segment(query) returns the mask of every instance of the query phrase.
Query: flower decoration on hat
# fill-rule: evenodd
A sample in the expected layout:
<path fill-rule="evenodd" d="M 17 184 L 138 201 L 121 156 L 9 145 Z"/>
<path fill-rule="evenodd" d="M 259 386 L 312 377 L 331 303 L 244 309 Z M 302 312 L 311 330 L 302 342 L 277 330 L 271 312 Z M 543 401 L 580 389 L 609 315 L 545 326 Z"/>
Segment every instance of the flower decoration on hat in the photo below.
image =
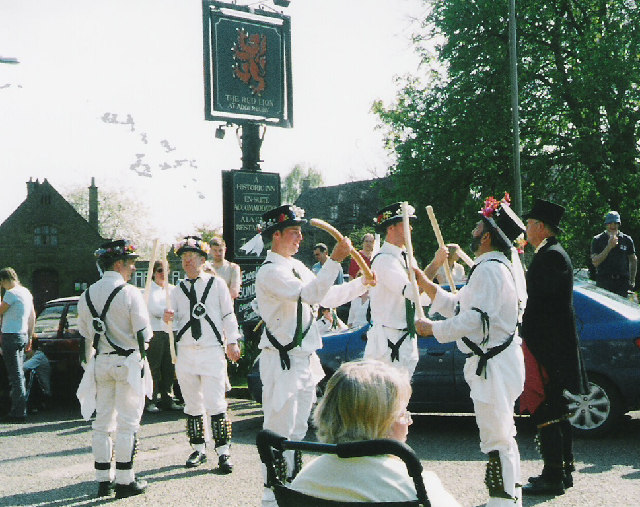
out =
<path fill-rule="evenodd" d="M 510 206 L 511 199 L 509 193 L 505 192 L 504 198 L 500 201 L 496 200 L 493 196 L 488 197 L 485 201 L 483 206 L 480 212 L 485 218 L 490 218 L 494 216 L 495 211 L 499 209 L 501 205 Z"/>
<path fill-rule="evenodd" d="M 174 250 L 177 252 L 183 249 L 192 249 L 199 250 L 205 253 L 205 254 L 209 254 L 210 250 L 210 246 L 207 242 L 195 237 L 189 236 L 180 241 L 174 245 Z"/>
<path fill-rule="evenodd" d="M 94 251 L 94 256 L 97 258 L 108 256 L 113 257 L 117 257 L 129 255 L 133 255 L 136 253 L 136 249 L 135 245 L 131 244 L 121 244 L 117 245 L 112 245 L 108 247 L 102 247 Z"/>
<path fill-rule="evenodd" d="M 289 220 L 295 220 L 299 219 L 304 218 L 305 214 L 305 210 L 301 208 L 294 205 L 290 205 L 288 209 L 288 213 L 281 212 L 277 217 L 270 218 L 265 220 L 260 220 L 257 224 L 257 228 L 258 234 L 269 228 L 278 224 L 285 222 Z"/>

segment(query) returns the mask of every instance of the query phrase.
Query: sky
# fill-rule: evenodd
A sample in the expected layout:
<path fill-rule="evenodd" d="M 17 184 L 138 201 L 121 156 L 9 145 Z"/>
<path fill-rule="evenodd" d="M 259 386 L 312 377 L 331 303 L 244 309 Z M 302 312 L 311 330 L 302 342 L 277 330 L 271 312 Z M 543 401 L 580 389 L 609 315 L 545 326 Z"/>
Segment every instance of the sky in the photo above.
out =
<path fill-rule="evenodd" d="M 149 211 L 150 221 L 159 236 L 171 238 L 201 224 L 220 225 L 222 221 L 221 171 L 241 168 L 241 152 L 233 127 L 222 141 L 213 137 L 219 122 L 204 121 L 204 91 L 202 67 L 202 0 L 59 0 L 51 3 L 35 0 L 0 0 L 0 56 L 18 58 L 19 65 L 0 64 L 0 165 L 3 193 L 0 203 L 0 223 L 26 198 L 26 180 L 47 178 L 60 192 L 89 185 L 93 176 L 99 188 L 121 193 L 125 198 L 141 202 Z M 327 186 L 384 175 L 393 158 L 383 148 L 382 134 L 370 109 L 376 98 L 391 104 L 398 89 L 396 76 L 419 73 L 419 61 L 410 39 L 426 9 L 423 0 L 293 0 L 285 12 L 292 19 L 293 129 L 268 127 L 261 150 L 262 170 L 287 174 L 297 163 L 320 170 Z"/>

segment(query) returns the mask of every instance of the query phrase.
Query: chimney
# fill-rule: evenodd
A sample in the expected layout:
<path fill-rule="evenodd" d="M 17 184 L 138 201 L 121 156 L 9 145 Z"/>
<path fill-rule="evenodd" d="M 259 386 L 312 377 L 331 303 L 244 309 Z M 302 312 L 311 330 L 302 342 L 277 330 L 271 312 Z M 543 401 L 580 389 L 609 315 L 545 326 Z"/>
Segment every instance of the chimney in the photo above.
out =
<path fill-rule="evenodd" d="M 35 190 L 36 184 L 33 180 L 31 176 L 29 180 L 26 184 L 27 186 L 27 196 L 31 195 L 31 193 Z"/>
<path fill-rule="evenodd" d="M 309 190 L 311 186 L 311 182 L 310 178 L 303 178 L 301 184 L 301 193 L 303 193 Z"/>
<path fill-rule="evenodd" d="M 97 231 L 99 231 L 98 216 L 98 189 L 95 185 L 95 179 L 93 176 L 91 180 L 91 186 L 87 188 L 89 188 L 89 217 L 88 221 L 91 226 Z"/>

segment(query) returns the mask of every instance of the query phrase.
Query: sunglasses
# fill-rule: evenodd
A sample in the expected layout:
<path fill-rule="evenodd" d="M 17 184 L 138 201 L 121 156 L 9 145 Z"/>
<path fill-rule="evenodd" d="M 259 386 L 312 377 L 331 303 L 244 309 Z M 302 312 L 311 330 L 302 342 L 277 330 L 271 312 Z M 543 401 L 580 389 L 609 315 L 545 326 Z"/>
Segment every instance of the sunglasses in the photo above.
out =
<path fill-rule="evenodd" d="M 156 270 L 155 269 L 154 273 L 162 273 L 165 271 L 161 268 L 160 268 Z"/>

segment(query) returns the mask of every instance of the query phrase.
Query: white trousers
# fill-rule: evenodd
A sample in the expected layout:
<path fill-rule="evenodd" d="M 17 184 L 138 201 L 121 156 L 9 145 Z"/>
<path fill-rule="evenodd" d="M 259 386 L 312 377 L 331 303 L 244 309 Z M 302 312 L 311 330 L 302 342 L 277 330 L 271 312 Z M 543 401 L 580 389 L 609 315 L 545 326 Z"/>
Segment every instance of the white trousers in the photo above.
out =
<path fill-rule="evenodd" d="M 111 463 L 113 444 L 111 434 L 115 432 L 115 457 L 116 463 L 124 464 L 131 463 L 133 459 L 135 436 L 139 428 L 144 406 L 144 396 L 137 393 L 127 380 L 128 374 L 128 368 L 124 365 L 126 357 L 115 355 L 100 354 L 96 358 L 95 368 L 96 390 L 96 415 L 92 426 L 93 430 L 92 441 L 93 454 L 96 463 Z M 125 469 L 121 469 L 116 465 L 115 482 L 121 484 L 128 484 L 134 480 L 135 475 L 132 467 Z M 108 469 L 96 469 L 96 481 L 108 481 L 113 480 L 113 473 L 110 466 Z"/>
<path fill-rule="evenodd" d="M 217 377 L 193 374 L 181 369 L 176 371 L 178 380 L 185 404 L 184 409 L 184 414 L 195 416 L 202 415 L 206 413 L 210 415 L 216 415 L 227 411 L 227 404 L 225 396 L 226 390 L 226 376 L 219 376 Z"/>
<path fill-rule="evenodd" d="M 502 411 L 497 407 L 503 404 L 487 404 L 473 399 L 477 425 L 479 429 L 481 451 L 487 454 L 491 451 L 498 451 L 502 469 L 502 475 L 505 492 L 516 499 L 516 501 L 500 498 L 490 497 L 486 506 L 490 507 L 522 505 L 522 498 L 521 487 L 516 488 L 516 484 L 521 484 L 520 453 L 515 439 L 516 431 L 512 406 L 510 411 Z"/>

